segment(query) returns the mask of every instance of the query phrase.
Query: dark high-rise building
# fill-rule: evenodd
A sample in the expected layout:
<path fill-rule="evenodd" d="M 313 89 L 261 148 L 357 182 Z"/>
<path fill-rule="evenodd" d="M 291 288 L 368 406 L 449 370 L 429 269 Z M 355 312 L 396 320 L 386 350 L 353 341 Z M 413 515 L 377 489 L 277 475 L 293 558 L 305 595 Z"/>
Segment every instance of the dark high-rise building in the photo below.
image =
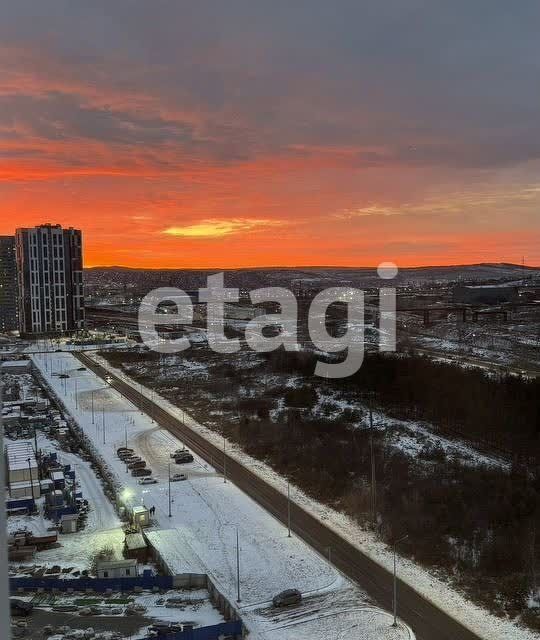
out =
<path fill-rule="evenodd" d="M 65 230 L 59 225 L 44 224 L 33 228 L 21 228 L 16 231 L 16 252 L 19 294 L 19 325 L 21 334 L 51 334 L 69 332 L 84 328 L 84 306 L 82 272 L 82 231 L 71 228 Z"/>
<path fill-rule="evenodd" d="M 18 329 L 17 312 L 17 280 L 15 250 L 15 238 L 12 236 L 0 236 L 0 332 L 13 331 Z"/>

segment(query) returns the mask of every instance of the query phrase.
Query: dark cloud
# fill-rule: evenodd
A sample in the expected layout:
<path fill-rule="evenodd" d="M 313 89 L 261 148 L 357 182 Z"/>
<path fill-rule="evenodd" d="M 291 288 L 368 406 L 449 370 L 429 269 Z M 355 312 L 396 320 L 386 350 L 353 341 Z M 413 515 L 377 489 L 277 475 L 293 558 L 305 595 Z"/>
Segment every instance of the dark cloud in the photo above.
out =
<path fill-rule="evenodd" d="M 243 161 L 257 154 L 288 150 L 295 145 L 357 146 L 358 162 L 488 168 L 522 163 L 538 157 L 540 141 L 540 84 L 538 80 L 540 5 L 536 0 L 523 0 L 515 6 L 501 0 L 456 1 L 451 3 L 439 0 L 304 1 L 263 3 L 248 1 L 211 2 L 133 1 L 74 3 L 67 0 L 39 3 L 21 0 L 0 10 L 0 37 L 5 44 L 42 52 L 44 77 L 64 73 L 65 91 L 41 96 L 4 96 L 0 108 L 4 122 L 23 122 L 35 135 L 53 140 L 77 137 L 125 145 L 161 145 L 170 142 L 216 158 L 217 162 Z M 106 96 L 111 91 L 145 95 L 166 111 L 185 110 L 200 116 L 200 122 L 128 108 L 94 108 L 77 96 L 77 85 L 86 84 Z"/>

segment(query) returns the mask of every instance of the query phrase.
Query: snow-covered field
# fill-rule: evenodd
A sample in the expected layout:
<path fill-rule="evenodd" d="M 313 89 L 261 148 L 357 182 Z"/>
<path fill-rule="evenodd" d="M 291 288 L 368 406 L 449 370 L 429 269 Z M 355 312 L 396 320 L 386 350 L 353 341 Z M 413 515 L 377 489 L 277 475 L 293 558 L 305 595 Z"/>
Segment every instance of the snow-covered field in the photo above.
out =
<path fill-rule="evenodd" d="M 399 564 L 400 577 L 427 599 L 432 601 L 440 608 L 447 611 L 466 626 L 487 640 L 499 640 L 504 637 L 514 640 L 538 640 L 539 634 L 510 620 L 498 618 L 485 609 L 472 603 L 466 598 L 452 588 L 445 580 L 417 565 L 413 561 L 400 557 Z M 372 532 L 361 529 L 357 523 L 343 514 L 317 502 L 295 487 L 293 500 L 315 515 L 380 564 L 391 570 L 393 561 L 392 551 Z M 245 466 L 262 477 L 285 494 L 287 490 L 286 480 L 263 463 L 249 456 L 233 443 L 227 442 L 227 451 Z M 223 441 L 221 436 L 197 422 L 180 409 L 161 397 L 161 406 L 177 417 L 182 417 L 189 426 L 218 446 L 222 446 Z M 139 385 L 118 369 L 109 364 L 105 359 L 95 355 L 95 360 L 138 389 Z M 475 452 L 463 451 L 464 458 Z M 485 463 L 497 464 L 496 460 L 491 459 Z M 150 398 L 152 392 L 143 390 Z"/>
<path fill-rule="evenodd" d="M 392 620 L 388 613 L 370 607 L 366 595 L 342 576 L 336 569 L 298 538 L 288 536 L 284 527 L 230 482 L 226 482 L 212 467 L 196 456 L 194 463 L 172 469 L 187 473 L 188 481 L 172 483 L 172 514 L 168 515 L 168 478 L 169 453 L 180 446 L 179 441 L 167 432 L 156 427 L 150 417 L 143 415 L 121 395 L 88 370 L 79 371 L 80 363 L 70 352 L 32 356 L 36 365 L 112 471 L 123 482 L 125 498 L 132 503 L 155 507 L 154 530 L 165 530 L 157 536 L 159 549 L 172 570 L 180 572 L 203 568 L 233 603 L 236 599 L 236 529 L 240 541 L 241 592 L 240 615 L 252 632 L 270 638 L 305 638 L 317 630 L 316 637 L 350 638 L 350 628 L 355 628 L 369 639 L 375 616 L 380 626 L 390 628 Z M 115 455 L 116 447 L 124 445 L 126 439 L 131 447 L 146 460 L 160 482 L 142 487 Z M 294 627 L 289 627 L 290 620 L 283 621 L 270 606 L 272 597 L 279 591 L 292 587 L 300 589 L 306 598 L 304 603 L 294 616 Z M 413 638 L 412 633 L 403 624 L 384 635 L 370 637 Z M 347 620 L 341 632 L 335 625 L 345 609 Z M 70 377 L 62 380 L 51 373 L 65 371 Z M 171 406 L 163 400 L 163 406 L 172 411 Z M 92 423 L 92 395 L 95 419 Z M 290 630 L 275 632 L 279 626 Z M 180 415 L 180 410 L 174 409 L 175 415 Z"/>

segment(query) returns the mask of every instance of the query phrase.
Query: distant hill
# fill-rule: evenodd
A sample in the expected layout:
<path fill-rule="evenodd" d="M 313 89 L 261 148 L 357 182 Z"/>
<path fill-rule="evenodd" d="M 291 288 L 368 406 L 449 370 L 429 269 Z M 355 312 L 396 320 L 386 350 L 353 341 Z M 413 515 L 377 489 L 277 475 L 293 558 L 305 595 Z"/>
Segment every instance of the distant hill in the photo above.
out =
<path fill-rule="evenodd" d="M 306 288 L 313 287 L 345 285 L 368 288 L 379 285 L 381 281 L 378 277 L 375 267 L 347 267 L 315 266 L 311 267 L 266 267 L 224 270 L 226 285 L 244 288 L 254 288 L 266 286 L 296 286 Z M 482 264 L 418 267 L 402 268 L 393 283 L 402 286 L 408 284 L 461 282 L 482 283 L 512 281 L 518 281 L 540 276 L 540 268 L 506 263 L 484 263 Z M 87 284 L 98 284 L 108 282 L 127 285 L 136 285 L 152 288 L 160 286 L 176 286 L 186 289 L 196 289 L 205 285 L 208 274 L 219 272 L 219 269 L 144 269 L 119 266 L 85 268 L 85 280 Z"/>

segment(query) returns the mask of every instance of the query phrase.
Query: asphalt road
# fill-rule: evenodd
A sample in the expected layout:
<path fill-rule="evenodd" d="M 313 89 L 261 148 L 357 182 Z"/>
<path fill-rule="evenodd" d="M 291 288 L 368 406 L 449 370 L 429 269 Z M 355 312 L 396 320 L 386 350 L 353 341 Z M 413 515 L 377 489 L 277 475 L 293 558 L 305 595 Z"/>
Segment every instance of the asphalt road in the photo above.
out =
<path fill-rule="evenodd" d="M 197 454 L 221 472 L 225 463 L 227 477 L 243 491 L 284 524 L 287 522 L 287 498 L 276 489 L 218 448 L 145 396 L 81 352 L 73 352 L 82 363 L 103 379 L 109 375 L 112 379 L 111 386 L 122 394 L 141 410 L 152 416 L 156 423 L 176 436 Z M 371 559 L 305 510 L 293 503 L 291 507 L 291 523 L 293 532 L 320 553 L 327 556 L 330 547 L 332 563 L 342 572 L 357 583 L 381 606 L 388 610 L 392 610 L 392 574 Z M 398 580 L 398 615 L 411 626 L 419 640 L 481 640 L 481 638 L 433 604 L 409 586 Z"/>

